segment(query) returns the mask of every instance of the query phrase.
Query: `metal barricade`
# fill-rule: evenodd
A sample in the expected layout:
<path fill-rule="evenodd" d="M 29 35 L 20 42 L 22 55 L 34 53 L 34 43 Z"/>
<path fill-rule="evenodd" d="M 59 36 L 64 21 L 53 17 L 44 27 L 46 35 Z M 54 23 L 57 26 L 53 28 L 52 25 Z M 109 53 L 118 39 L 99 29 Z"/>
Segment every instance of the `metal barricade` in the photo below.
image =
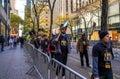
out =
<path fill-rule="evenodd" d="M 53 58 L 51 59 L 50 68 L 50 79 L 83 79 L 87 79 L 87 78 L 78 73 L 69 67 L 65 65 Z M 65 70 L 65 76 L 62 76 L 63 67 Z M 55 74 L 58 73 L 58 75 Z M 64 77 L 65 78 L 63 78 L 63 77 Z"/>
<path fill-rule="evenodd" d="M 34 47 L 33 45 L 29 44 L 28 45 L 27 43 L 26 48 L 28 51 L 33 61 L 33 67 L 31 67 L 27 73 L 28 74 L 32 73 L 34 69 L 35 70 L 36 70 L 40 78 L 41 79 L 49 79 L 49 76 L 48 78 L 50 71 L 49 73 L 49 68 L 50 60 L 48 56 L 49 55 L 47 55 L 39 50 L 35 48 Z"/>
<path fill-rule="evenodd" d="M 29 74 L 33 72 L 33 70 L 36 70 L 40 78 L 41 79 L 55 79 L 56 75 L 56 72 L 59 71 L 58 78 L 58 79 L 62 79 L 62 68 L 64 68 L 66 72 L 65 75 L 65 79 L 88 79 L 86 78 L 72 69 L 65 65 L 53 58 L 49 59 L 51 58 L 46 54 L 35 48 L 34 47 L 34 46 L 30 44 L 26 44 L 26 48 L 30 55 L 33 61 L 33 67 L 31 67 L 29 71 L 26 73 Z"/>

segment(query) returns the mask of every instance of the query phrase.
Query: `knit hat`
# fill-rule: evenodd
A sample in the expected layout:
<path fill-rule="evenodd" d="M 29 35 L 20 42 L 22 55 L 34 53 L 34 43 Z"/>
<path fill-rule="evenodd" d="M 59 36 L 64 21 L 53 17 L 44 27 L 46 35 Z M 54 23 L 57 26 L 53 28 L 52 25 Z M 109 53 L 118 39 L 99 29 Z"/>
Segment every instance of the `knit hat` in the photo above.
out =
<path fill-rule="evenodd" d="M 101 30 L 97 33 L 99 33 L 99 38 L 102 39 L 108 34 L 109 34 L 108 31 L 105 30 Z"/>

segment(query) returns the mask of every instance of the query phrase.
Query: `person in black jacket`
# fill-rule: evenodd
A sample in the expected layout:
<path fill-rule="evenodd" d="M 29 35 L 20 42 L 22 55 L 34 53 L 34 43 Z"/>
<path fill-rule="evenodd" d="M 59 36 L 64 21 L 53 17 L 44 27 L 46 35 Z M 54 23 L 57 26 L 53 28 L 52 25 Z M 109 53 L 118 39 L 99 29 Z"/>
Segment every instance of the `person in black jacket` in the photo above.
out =
<path fill-rule="evenodd" d="M 30 43 L 33 44 L 36 49 L 38 49 L 40 46 L 40 39 L 39 39 L 37 34 L 36 33 L 34 29 L 33 30 L 29 32 L 30 36 L 31 36 L 31 40 Z"/>
<path fill-rule="evenodd" d="M 93 70 L 93 75 L 94 79 L 113 79 L 113 74 L 112 70 L 111 63 L 112 58 L 114 58 L 111 48 L 110 44 L 109 35 L 108 31 L 104 30 L 100 30 L 102 31 L 99 31 L 99 34 L 100 40 L 97 44 L 93 46 L 92 53 L 93 64 L 93 68 L 92 72 Z"/>
<path fill-rule="evenodd" d="M 54 39 L 53 38 L 54 42 L 58 43 L 56 45 L 56 49 L 55 49 L 57 53 L 56 55 L 56 59 L 60 62 L 65 65 L 67 64 L 67 61 L 68 53 L 70 53 L 71 47 L 70 39 L 68 34 L 66 33 L 67 27 L 68 26 L 64 27 L 63 28 L 63 24 L 61 24 L 60 29 L 60 33 L 56 35 Z M 65 79 L 65 68 L 62 68 L 62 73 L 63 79 Z M 61 69 L 57 68 L 56 73 L 57 77 L 56 75 L 56 79 L 58 79 L 59 70 Z"/>
<path fill-rule="evenodd" d="M 47 36 L 48 35 L 43 35 L 42 38 L 43 40 L 41 42 L 41 48 L 44 53 L 48 54 L 48 50 L 47 49 L 49 44 L 49 40 Z"/>
<path fill-rule="evenodd" d="M 4 44 L 5 40 L 3 35 L 0 35 L 0 41 L 1 47 L 1 51 L 4 51 Z"/>

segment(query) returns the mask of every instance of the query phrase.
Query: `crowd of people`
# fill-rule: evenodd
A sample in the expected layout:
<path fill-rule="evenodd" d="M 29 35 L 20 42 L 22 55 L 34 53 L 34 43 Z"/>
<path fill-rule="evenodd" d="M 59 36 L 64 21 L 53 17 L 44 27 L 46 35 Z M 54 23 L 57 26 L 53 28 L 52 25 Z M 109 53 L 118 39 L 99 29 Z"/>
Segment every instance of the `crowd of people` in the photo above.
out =
<path fill-rule="evenodd" d="M 11 48 L 16 48 L 18 43 L 20 43 L 21 47 L 23 47 L 24 42 L 24 38 L 22 37 L 10 36 L 12 37 L 7 36 L 9 37 L 5 39 L 6 38 L 2 35 L 0 35 L 0 42 L 1 48 L 1 52 L 4 51 L 4 47 L 7 46 L 9 46 Z"/>
<path fill-rule="evenodd" d="M 22 37 L 18 37 L 14 36 L 13 38 L 12 36 L 8 38 L 8 44 L 10 48 L 16 48 L 18 43 L 20 43 L 20 47 L 22 48 L 24 43 L 24 38 Z"/>
<path fill-rule="evenodd" d="M 60 32 L 57 34 L 52 36 L 50 40 L 47 35 L 44 34 L 39 36 L 34 32 L 34 30 L 30 32 L 31 38 L 30 44 L 31 43 L 36 47 L 34 48 L 39 49 L 43 52 L 47 54 L 53 58 L 57 59 L 57 60 L 65 65 L 67 64 L 68 53 L 72 52 L 71 51 L 71 44 L 69 35 L 67 34 L 66 33 L 67 25 L 66 27 L 62 27 L 63 25 L 62 23 L 60 27 Z M 113 79 L 113 75 L 111 63 L 111 60 L 115 58 L 114 57 L 112 49 L 112 41 L 110 39 L 108 31 L 104 30 L 102 30 L 98 32 L 99 36 L 100 39 L 98 43 L 93 46 L 92 51 L 92 75 L 93 79 Z M 86 33 L 82 33 L 80 40 L 79 38 L 76 45 L 76 50 L 78 54 L 79 52 L 80 57 L 81 67 L 84 67 L 84 58 L 85 56 L 86 63 L 86 67 L 87 67 L 91 68 L 89 62 L 89 57 L 88 52 L 89 42 L 87 38 L 87 34 Z M 17 38 L 19 37 L 13 36 L 15 37 L 9 37 L 7 41 L 8 41 L 8 46 L 9 44 L 10 48 L 16 48 L 17 45 L 20 41 L 20 46 L 23 47 L 24 42 L 24 38 L 22 37 Z M 3 35 L 0 35 L 1 52 L 2 51 L 4 51 L 4 45 L 5 39 Z M 60 67 L 57 67 L 56 74 L 56 78 L 54 79 L 58 79 L 58 75 L 59 73 Z M 65 70 L 66 69 L 62 68 L 62 73 L 63 79 L 65 79 Z"/>
<path fill-rule="evenodd" d="M 100 39 L 98 43 L 93 46 L 92 53 L 92 63 L 93 61 L 92 67 L 90 66 L 89 59 L 88 51 L 89 47 L 89 40 L 87 38 L 87 34 L 85 33 L 82 34 L 80 40 L 79 38 L 77 42 L 76 49 L 77 53 L 79 53 L 80 57 L 81 67 L 83 67 L 85 66 L 84 62 L 84 58 L 85 56 L 86 63 L 86 67 L 91 68 L 92 68 L 92 77 L 95 77 L 92 79 L 113 79 L 113 76 L 111 64 L 111 60 L 114 59 L 114 55 L 113 55 L 111 42 L 108 31 L 104 30 L 102 30 L 98 32 Z M 63 25 L 62 23 L 60 27 L 60 32 L 58 34 L 54 35 L 53 34 L 51 39 L 49 39 L 47 35 L 41 35 L 40 37 L 38 36 L 35 37 L 34 33 L 29 33 L 32 34 L 33 34 L 33 39 L 34 39 L 32 43 L 33 43 L 36 48 L 41 50 L 45 53 L 51 56 L 51 58 L 53 58 L 57 59 L 57 60 L 65 65 L 67 64 L 68 53 L 70 53 L 71 48 L 71 44 L 69 35 L 67 34 L 66 33 L 67 25 L 66 27 L 62 27 Z M 54 79 L 58 79 L 58 76 L 60 68 L 59 66 L 56 71 L 56 78 Z M 65 70 L 66 69 L 62 68 L 62 73 L 63 79 L 65 79 Z"/>
<path fill-rule="evenodd" d="M 42 50 L 43 52 L 47 54 L 53 58 L 57 59 L 57 60 L 65 65 L 67 64 L 67 61 L 68 53 L 70 53 L 71 46 L 70 41 L 69 35 L 67 34 L 66 33 L 67 26 L 65 27 L 63 27 L 63 23 L 62 25 L 61 23 L 60 30 L 59 34 L 53 35 L 52 36 L 50 40 L 47 35 L 44 34 L 40 36 L 37 36 L 35 32 L 33 30 L 30 32 L 30 36 L 31 34 L 32 39 L 31 43 L 34 44 L 35 48 Z M 56 79 L 58 79 L 58 76 L 60 68 L 59 66 L 56 71 Z M 65 70 L 66 69 L 62 68 L 62 75 L 64 79 L 65 79 Z"/>

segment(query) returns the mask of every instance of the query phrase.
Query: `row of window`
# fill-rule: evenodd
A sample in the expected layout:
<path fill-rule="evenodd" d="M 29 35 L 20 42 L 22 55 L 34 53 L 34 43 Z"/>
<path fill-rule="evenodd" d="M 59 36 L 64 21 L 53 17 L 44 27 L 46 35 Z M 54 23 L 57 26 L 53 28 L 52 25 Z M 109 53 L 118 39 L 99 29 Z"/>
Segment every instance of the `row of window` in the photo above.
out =
<path fill-rule="evenodd" d="M 7 13 L 7 4 L 10 3 L 10 0 L 0 0 L 0 3 Z"/>
<path fill-rule="evenodd" d="M 96 1 L 97 0 L 71 0 L 71 10 L 72 12 L 77 11 L 81 8 L 92 3 Z"/>

